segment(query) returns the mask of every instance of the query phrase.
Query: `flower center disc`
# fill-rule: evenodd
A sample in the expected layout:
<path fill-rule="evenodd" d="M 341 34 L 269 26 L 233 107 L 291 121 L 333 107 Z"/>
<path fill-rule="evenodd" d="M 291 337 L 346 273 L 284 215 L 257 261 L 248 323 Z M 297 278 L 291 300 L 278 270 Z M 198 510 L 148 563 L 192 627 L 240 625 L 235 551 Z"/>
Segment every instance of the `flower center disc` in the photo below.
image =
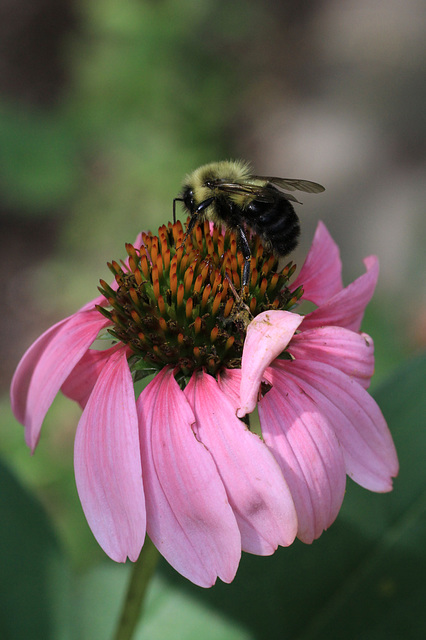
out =
<path fill-rule="evenodd" d="M 159 370 L 166 365 L 173 365 L 186 377 L 201 367 L 214 376 L 223 368 L 239 368 L 247 326 L 254 316 L 266 310 L 292 308 L 304 292 L 301 287 L 291 293 L 286 284 L 297 267 L 290 262 L 282 271 L 277 272 L 278 260 L 273 254 L 265 249 L 258 236 L 252 235 L 249 242 L 252 255 L 249 285 L 241 291 L 241 271 L 244 259 L 237 247 L 236 235 L 230 230 L 225 231 L 206 221 L 196 226 L 186 239 L 181 221 L 160 227 L 157 236 L 150 233 L 142 233 L 142 243 L 139 249 L 130 244 L 126 245 L 129 260 L 120 264 L 114 261 L 108 265 L 115 278 L 115 283 L 112 287 L 102 280 L 100 290 L 107 300 L 108 307 L 98 306 L 98 310 L 114 324 L 108 331 L 116 339 L 128 345 L 134 355 L 129 361 L 137 378 L 147 374 L 146 370 Z"/>

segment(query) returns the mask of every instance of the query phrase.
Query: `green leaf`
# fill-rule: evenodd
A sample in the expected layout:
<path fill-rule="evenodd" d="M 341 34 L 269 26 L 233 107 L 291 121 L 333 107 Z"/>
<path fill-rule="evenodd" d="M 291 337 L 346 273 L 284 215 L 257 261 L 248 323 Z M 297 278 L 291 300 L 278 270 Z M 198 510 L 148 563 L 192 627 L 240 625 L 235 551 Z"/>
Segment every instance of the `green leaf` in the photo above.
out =
<path fill-rule="evenodd" d="M 70 631 L 66 621 L 69 617 L 67 608 L 69 600 L 69 575 L 57 543 L 55 535 L 44 511 L 36 499 L 23 488 L 9 470 L 0 461 L 0 516 L 1 520 L 0 533 L 0 637 L 4 640 L 68 640 Z"/>

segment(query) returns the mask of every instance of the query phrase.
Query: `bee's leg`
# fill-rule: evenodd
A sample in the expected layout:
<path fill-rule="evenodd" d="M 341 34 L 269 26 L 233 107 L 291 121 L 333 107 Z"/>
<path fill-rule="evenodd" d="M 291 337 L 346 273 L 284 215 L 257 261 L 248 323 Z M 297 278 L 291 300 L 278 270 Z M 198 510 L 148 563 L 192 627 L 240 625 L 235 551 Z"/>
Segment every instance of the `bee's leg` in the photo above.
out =
<path fill-rule="evenodd" d="M 187 229 L 183 237 L 183 241 L 181 245 L 176 249 L 178 249 L 183 245 L 190 234 L 194 228 L 203 210 L 209 206 L 214 200 L 214 196 L 203 201 L 191 215 L 188 225 Z M 177 198 L 173 202 L 173 212 L 174 210 L 175 204 L 174 204 L 176 200 L 184 200 Z"/>
<path fill-rule="evenodd" d="M 204 209 L 211 205 L 214 200 L 214 197 L 210 197 L 202 202 L 200 204 L 197 208 L 191 215 L 188 225 L 187 229 L 184 236 L 184 241 L 189 236 L 198 220 L 200 215 Z"/>
<path fill-rule="evenodd" d="M 237 228 L 239 236 L 241 248 L 242 253 L 244 258 L 244 262 L 242 280 L 242 288 L 246 287 L 248 284 L 250 276 L 250 271 L 251 253 L 249 244 L 247 238 L 243 229 L 240 225 Z"/>
<path fill-rule="evenodd" d="M 190 219 L 185 233 L 183 237 L 183 243 L 184 243 L 191 233 L 195 226 L 197 222 L 198 217 L 196 214 L 192 214 Z"/>
<path fill-rule="evenodd" d="M 200 204 L 197 208 L 194 213 L 194 215 L 198 216 L 203 210 L 212 204 L 215 199 L 214 197 L 209 197 L 211 198 L 208 198 L 202 202 Z"/>

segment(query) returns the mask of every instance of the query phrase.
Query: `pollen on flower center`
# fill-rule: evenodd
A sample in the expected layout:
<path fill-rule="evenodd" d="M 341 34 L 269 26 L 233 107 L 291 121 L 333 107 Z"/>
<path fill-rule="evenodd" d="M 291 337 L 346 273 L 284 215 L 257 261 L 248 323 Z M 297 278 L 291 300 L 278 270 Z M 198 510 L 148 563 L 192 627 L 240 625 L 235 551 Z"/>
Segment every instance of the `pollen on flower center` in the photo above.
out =
<path fill-rule="evenodd" d="M 108 306 L 97 306 L 98 310 L 114 324 L 109 331 L 115 339 L 129 346 L 135 356 L 129 360 L 132 368 L 141 372 L 149 366 L 157 371 L 166 365 L 174 365 L 185 377 L 201 367 L 214 376 L 223 368 L 236 368 L 241 366 L 241 358 L 247 325 L 254 316 L 264 311 L 274 309 L 290 309 L 302 295 L 302 287 L 291 293 L 286 284 L 296 268 L 291 262 L 281 271 L 277 273 L 278 259 L 265 249 L 256 235 L 250 239 L 252 256 L 249 285 L 243 293 L 240 282 L 243 257 L 238 250 L 235 234 L 205 222 L 196 226 L 190 236 L 185 239 L 182 223 L 177 223 L 160 226 L 157 237 L 150 232 L 142 234 L 142 245 L 139 250 L 130 244 L 125 245 L 129 257 L 126 263 L 111 262 L 107 264 L 114 275 L 116 286 L 112 288 L 102 279 L 100 290 L 107 300 Z"/>

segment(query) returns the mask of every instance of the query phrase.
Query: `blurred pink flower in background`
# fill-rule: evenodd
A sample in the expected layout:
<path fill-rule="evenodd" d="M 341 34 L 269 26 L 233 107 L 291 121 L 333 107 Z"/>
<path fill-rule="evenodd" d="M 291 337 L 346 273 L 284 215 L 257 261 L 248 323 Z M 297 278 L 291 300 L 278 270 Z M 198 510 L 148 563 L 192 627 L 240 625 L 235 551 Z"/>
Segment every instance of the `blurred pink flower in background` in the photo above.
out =
<path fill-rule="evenodd" d="M 24 426 L 27 444 L 34 451 L 44 417 L 59 389 L 84 408 L 75 437 L 75 476 L 80 499 L 88 522 L 99 544 L 114 561 L 137 560 L 147 533 L 170 565 L 197 585 L 209 587 L 219 578 L 228 583 L 235 577 L 242 551 L 270 556 L 278 546 L 289 546 L 296 536 L 310 544 L 335 520 L 343 500 L 347 475 L 363 487 L 378 492 L 390 491 L 399 466 L 392 438 L 379 408 L 367 391 L 374 367 L 373 339 L 359 331 L 365 308 L 373 294 L 378 276 L 378 258 L 366 258 L 366 272 L 344 289 L 339 251 L 323 224 L 319 224 L 309 254 L 291 290 L 303 286 L 302 300 L 312 301 L 317 308 L 303 317 L 294 311 L 294 298 L 285 308 L 258 310 L 244 332 L 241 353 L 229 360 L 222 358 L 213 372 L 208 368 L 219 351 L 217 336 L 226 331 L 223 354 L 231 353 L 239 321 L 225 310 L 218 317 L 219 299 L 213 275 L 208 281 L 207 268 L 193 281 L 179 249 L 173 254 L 166 232 L 151 244 L 139 238 L 128 260 L 106 297 L 101 296 L 44 333 L 23 356 L 11 384 L 12 411 Z M 140 343 L 119 341 L 101 352 L 90 348 L 100 332 L 121 325 L 114 305 L 128 315 Z M 133 379 L 142 359 L 142 346 L 156 373 L 136 400 Z M 147 309 L 158 303 L 152 331 L 144 330 L 139 311 L 142 298 Z M 262 439 L 247 427 L 247 416 L 258 406 Z M 126 303 L 120 303 L 124 275 L 133 277 Z M 183 353 L 190 331 L 192 361 Z M 209 323 L 208 311 L 221 322 L 219 331 Z M 233 297 L 221 298 L 220 309 L 232 307 Z M 95 304 L 114 309 L 102 316 Z M 211 350 L 204 356 L 204 345 L 210 341 Z M 178 378 L 179 371 L 187 372 L 185 382 Z M 202 315 L 196 302 L 207 307 Z M 206 228 L 202 240 L 211 241 Z"/>

